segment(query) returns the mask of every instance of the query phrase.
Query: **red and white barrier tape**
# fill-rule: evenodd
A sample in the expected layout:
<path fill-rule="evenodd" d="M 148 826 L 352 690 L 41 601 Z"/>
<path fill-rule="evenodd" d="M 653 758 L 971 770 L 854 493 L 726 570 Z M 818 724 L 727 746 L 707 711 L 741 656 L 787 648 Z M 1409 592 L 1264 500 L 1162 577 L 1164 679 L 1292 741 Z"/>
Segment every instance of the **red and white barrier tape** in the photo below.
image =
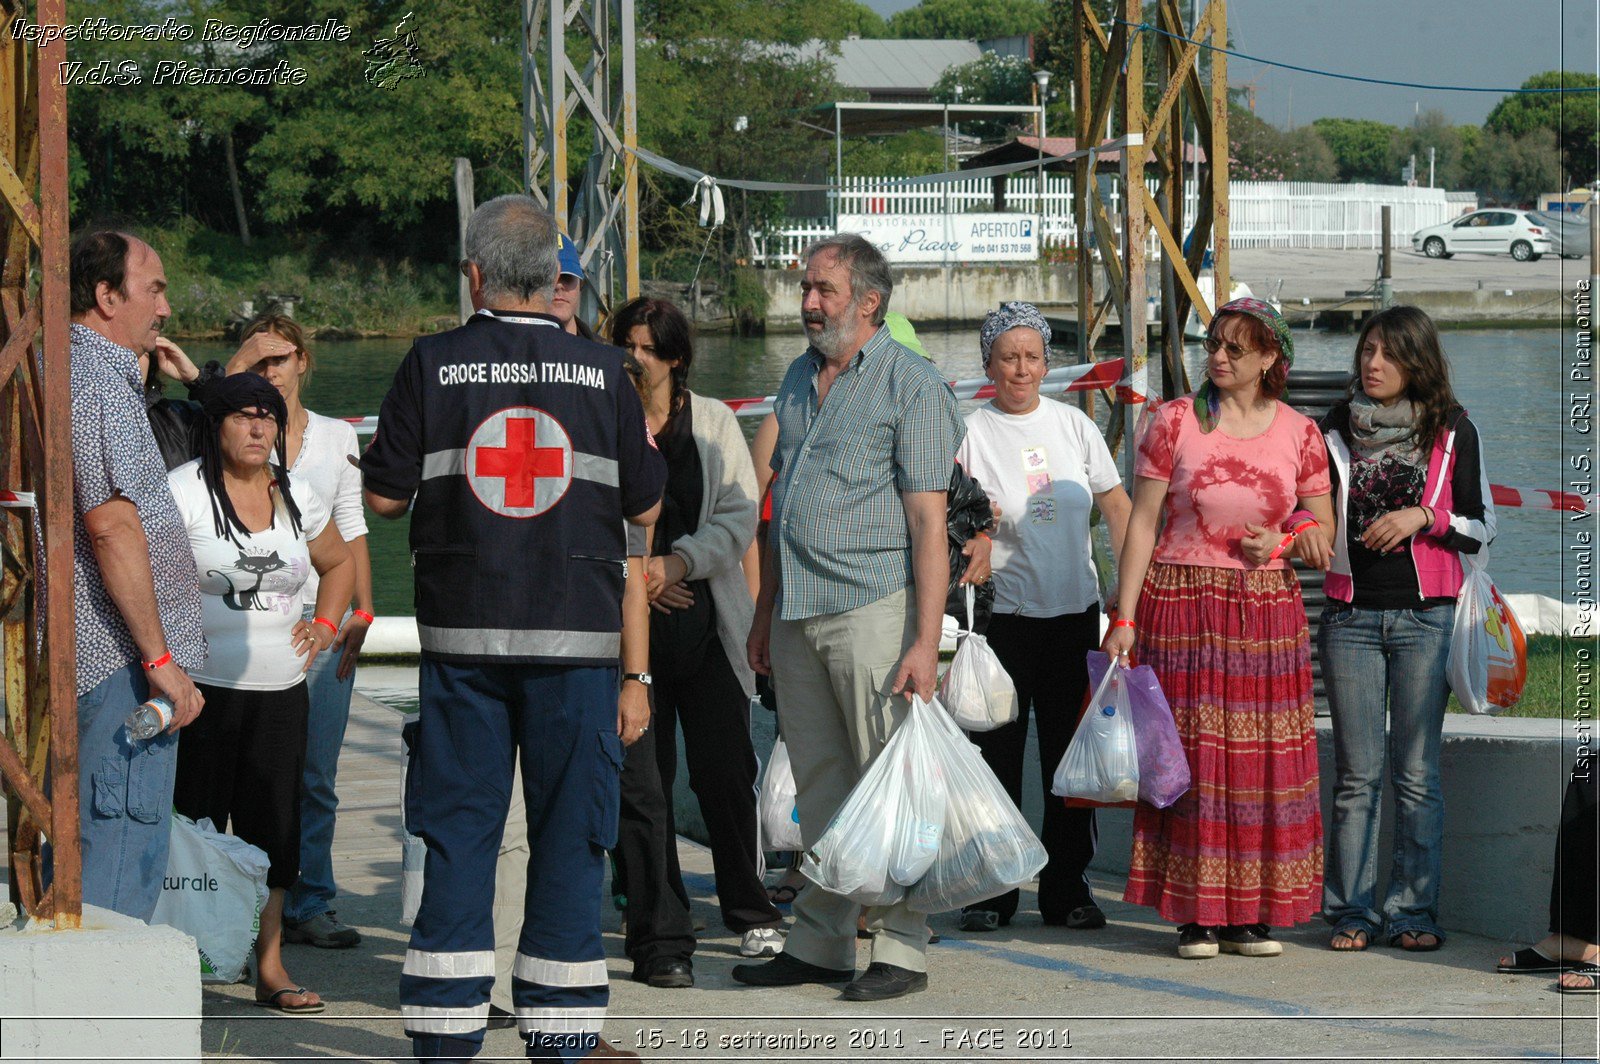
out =
<path fill-rule="evenodd" d="M 1497 506 L 1585 513 L 1590 511 L 1590 500 L 1581 494 L 1545 489 L 1518 488 L 1495 484 L 1490 484 L 1493 503 Z"/>
<path fill-rule="evenodd" d="M 31 509 L 36 507 L 35 494 L 31 492 L 19 492 L 0 490 L 0 508 L 24 508 Z"/>
<path fill-rule="evenodd" d="M 1042 394 L 1110 388 L 1117 383 L 1122 373 L 1123 359 L 1117 358 L 1091 364 L 1058 368 L 1047 373 L 1039 388 Z M 995 386 L 984 377 L 950 382 L 956 397 L 961 400 L 988 399 L 995 395 Z M 775 396 L 770 396 L 728 399 L 723 401 L 740 417 L 757 417 L 770 413 Z M 378 418 L 374 416 L 345 418 L 360 434 L 376 431 Z"/>
<path fill-rule="evenodd" d="M 1124 359 L 1117 358 L 1085 365 L 1057 368 L 1047 373 L 1039 388 L 1042 394 L 1095 390 L 1115 387 L 1118 400 L 1129 403 L 1144 403 L 1147 397 L 1122 378 Z M 1583 513 L 1590 511 L 1590 500 L 1582 495 L 1569 492 L 1490 485 L 1495 506 Z M 950 382 L 956 397 L 962 400 L 979 400 L 993 398 L 995 386 L 984 377 Z M 723 400 L 740 417 L 763 416 L 771 411 L 775 395 Z M 344 418 L 361 434 L 375 432 L 378 421 L 377 416 Z M 0 492 L 0 506 L 32 506 L 32 495 L 19 496 L 15 493 Z M 9 498 L 26 498 L 25 502 L 5 501 Z"/>

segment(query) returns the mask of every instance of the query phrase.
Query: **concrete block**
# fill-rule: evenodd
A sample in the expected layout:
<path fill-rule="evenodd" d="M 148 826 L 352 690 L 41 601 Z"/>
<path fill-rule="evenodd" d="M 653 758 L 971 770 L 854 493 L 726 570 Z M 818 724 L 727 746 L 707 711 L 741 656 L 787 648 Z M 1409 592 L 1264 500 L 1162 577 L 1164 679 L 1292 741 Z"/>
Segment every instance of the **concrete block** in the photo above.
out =
<path fill-rule="evenodd" d="M 185 1062 L 201 1059 L 201 992 L 198 956 L 193 938 L 171 927 L 150 925 L 97 907 L 85 905 L 82 930 L 63 931 L 17 926 L 0 928 L 0 1013 L 3 1017 L 3 1053 L 6 1060 L 78 1059 L 110 1062 L 127 1060 Z"/>

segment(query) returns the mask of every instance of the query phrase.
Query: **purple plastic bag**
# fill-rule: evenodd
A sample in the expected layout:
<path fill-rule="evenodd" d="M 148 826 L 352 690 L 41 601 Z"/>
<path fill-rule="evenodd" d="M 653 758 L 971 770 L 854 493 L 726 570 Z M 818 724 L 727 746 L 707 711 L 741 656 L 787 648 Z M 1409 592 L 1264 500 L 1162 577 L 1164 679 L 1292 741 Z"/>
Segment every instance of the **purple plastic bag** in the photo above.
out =
<path fill-rule="evenodd" d="M 1167 808 L 1190 788 L 1191 776 L 1187 759 L 1169 706 L 1153 670 L 1148 666 L 1140 666 L 1125 671 L 1140 770 L 1138 794 L 1139 800 L 1156 808 Z M 1087 653 L 1090 691 L 1096 690 L 1109 666 L 1109 656 L 1099 650 Z"/>

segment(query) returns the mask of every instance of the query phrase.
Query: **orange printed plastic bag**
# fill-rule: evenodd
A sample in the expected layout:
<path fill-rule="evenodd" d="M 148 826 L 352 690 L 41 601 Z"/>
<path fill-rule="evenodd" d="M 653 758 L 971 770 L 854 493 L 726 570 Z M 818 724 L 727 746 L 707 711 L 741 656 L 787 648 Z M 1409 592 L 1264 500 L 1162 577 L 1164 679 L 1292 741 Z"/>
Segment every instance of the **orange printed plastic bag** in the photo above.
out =
<path fill-rule="evenodd" d="M 1495 714 L 1515 705 L 1521 698 L 1527 675 L 1526 640 L 1519 621 L 1488 575 L 1485 552 L 1461 555 L 1465 578 L 1458 598 L 1447 670 L 1450 686 L 1463 708 L 1473 714 Z"/>

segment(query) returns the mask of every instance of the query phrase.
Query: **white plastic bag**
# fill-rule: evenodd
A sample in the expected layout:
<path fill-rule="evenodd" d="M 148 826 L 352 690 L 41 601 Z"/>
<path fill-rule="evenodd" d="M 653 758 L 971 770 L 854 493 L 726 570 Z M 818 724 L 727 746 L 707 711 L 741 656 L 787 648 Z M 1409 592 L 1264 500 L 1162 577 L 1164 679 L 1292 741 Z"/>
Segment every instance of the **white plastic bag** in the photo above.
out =
<path fill-rule="evenodd" d="M 939 725 L 931 716 L 940 711 L 913 694 L 911 711 L 895 735 L 901 736 L 904 791 L 900 800 L 890 857 L 889 878 L 896 883 L 909 887 L 921 878 L 938 855 L 945 824 L 947 795 L 944 767 L 936 745 Z"/>
<path fill-rule="evenodd" d="M 1461 553 L 1465 577 L 1457 600 L 1447 667 L 1448 684 L 1464 709 L 1473 714 L 1496 714 L 1516 704 L 1522 695 L 1527 673 L 1526 641 L 1519 621 L 1487 573 L 1486 549 L 1476 554 Z"/>
<path fill-rule="evenodd" d="M 1138 796 L 1139 771 L 1137 750 L 1127 685 L 1123 678 L 1126 669 L 1114 660 L 1085 710 L 1084 716 L 1053 777 L 1052 793 L 1059 796 L 1083 798 L 1099 802 L 1134 801 Z"/>
<path fill-rule="evenodd" d="M 758 815 L 762 838 L 762 850 L 785 851 L 798 851 L 804 849 L 800 828 L 796 800 L 796 787 L 785 742 L 780 737 L 775 743 L 761 781 L 758 804 Z"/>
<path fill-rule="evenodd" d="M 169 856 L 162 891 L 149 923 L 173 926 L 196 939 L 200 959 L 202 983 L 234 983 L 242 976 L 259 932 L 259 915 L 268 898 L 266 879 L 270 862 L 264 851 L 237 837 L 218 833 L 209 818 L 194 822 L 176 813 L 172 814 Z"/>
<path fill-rule="evenodd" d="M 946 788 L 945 821 L 938 854 L 921 879 L 906 892 L 909 907 L 927 913 L 947 912 L 996 896 L 1030 882 L 1047 863 L 1047 853 L 976 748 L 947 715 L 938 713 L 928 715 L 937 727 L 930 737 L 930 747 L 942 769 Z"/>
<path fill-rule="evenodd" d="M 904 881 L 914 882 L 936 852 L 943 823 L 943 802 L 938 802 L 928 765 L 913 763 L 926 760 L 920 738 L 939 725 L 929 704 L 913 697 L 912 708 L 857 783 L 816 844 L 802 859 L 801 871 L 825 890 L 868 906 L 894 904 L 905 895 Z"/>
<path fill-rule="evenodd" d="M 973 632 L 974 588 L 969 584 L 966 589 L 966 632 L 941 683 L 939 699 L 960 726 L 969 731 L 989 731 L 1015 721 L 1018 716 L 1018 701 L 1014 684 L 985 638 Z"/>
<path fill-rule="evenodd" d="M 406 822 L 405 801 L 410 754 L 411 739 L 420 715 L 412 712 L 404 717 L 402 725 L 403 754 L 400 778 L 400 816 L 402 835 L 402 874 L 400 898 L 400 924 L 408 927 L 413 925 L 421 903 L 426 853 L 426 844 L 421 838 L 411 833 Z"/>

